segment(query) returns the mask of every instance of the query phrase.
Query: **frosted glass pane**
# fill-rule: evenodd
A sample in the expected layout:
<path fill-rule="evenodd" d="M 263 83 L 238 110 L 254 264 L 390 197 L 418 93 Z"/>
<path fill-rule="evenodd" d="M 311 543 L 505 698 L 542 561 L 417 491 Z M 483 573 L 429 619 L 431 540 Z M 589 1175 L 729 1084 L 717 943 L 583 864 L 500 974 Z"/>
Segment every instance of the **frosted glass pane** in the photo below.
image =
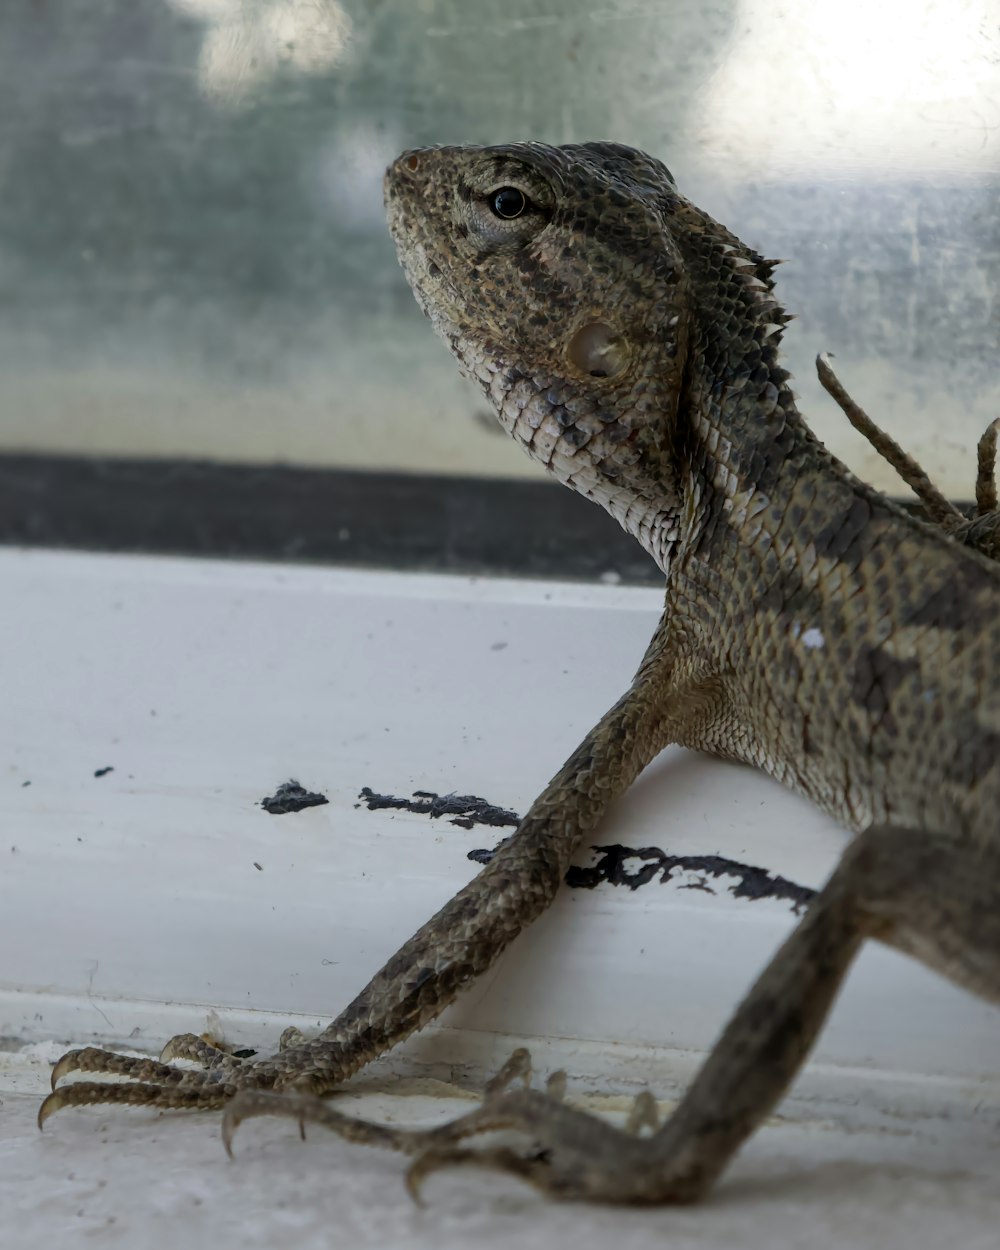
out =
<path fill-rule="evenodd" d="M 662 156 L 685 191 L 760 250 L 790 260 L 779 272 L 781 297 L 797 316 L 785 339 L 805 411 L 822 436 L 867 477 L 900 489 L 813 381 L 814 353 L 832 349 L 846 384 L 954 496 L 971 496 L 975 439 L 1000 408 L 997 284 L 1000 271 L 1000 37 L 996 2 L 765 0 L 380 0 L 42 0 L 0 6 L 0 447 L 503 474 L 537 472 L 494 429 L 418 312 L 396 267 L 381 215 L 380 172 L 400 148 L 431 142 L 617 138 Z"/>

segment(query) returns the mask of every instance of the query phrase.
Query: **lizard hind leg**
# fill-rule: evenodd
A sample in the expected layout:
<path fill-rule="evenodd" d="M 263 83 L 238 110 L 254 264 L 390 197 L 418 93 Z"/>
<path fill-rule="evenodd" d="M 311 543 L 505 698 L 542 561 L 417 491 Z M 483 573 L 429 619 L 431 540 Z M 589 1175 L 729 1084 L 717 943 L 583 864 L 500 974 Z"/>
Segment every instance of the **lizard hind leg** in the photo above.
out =
<path fill-rule="evenodd" d="M 636 1204 L 683 1203 L 701 1199 L 742 1144 L 770 1114 L 805 1061 L 854 957 L 865 938 L 874 938 L 911 955 L 992 1002 L 1000 1001 L 1000 858 L 989 850 L 972 856 L 967 846 L 951 838 L 911 829 L 873 828 L 856 838 L 826 886 L 736 1010 L 681 1103 L 663 1126 L 649 1136 L 639 1137 L 530 1089 L 501 1093 L 486 1102 L 480 1112 L 434 1130 L 409 1171 L 411 1190 L 438 1168 L 465 1165 L 507 1171 L 556 1197 Z M 532 1144 L 532 1151 L 464 1144 L 466 1138 L 495 1126 L 523 1132 Z M 626 1129 L 634 1129 L 640 1117 L 634 1112 Z"/>

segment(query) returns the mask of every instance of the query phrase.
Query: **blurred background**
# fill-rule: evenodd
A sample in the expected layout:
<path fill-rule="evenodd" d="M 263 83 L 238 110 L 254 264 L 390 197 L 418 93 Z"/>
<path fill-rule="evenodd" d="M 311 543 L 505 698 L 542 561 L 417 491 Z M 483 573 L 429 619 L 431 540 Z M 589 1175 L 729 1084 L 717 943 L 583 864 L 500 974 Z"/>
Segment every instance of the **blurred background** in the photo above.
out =
<path fill-rule="evenodd" d="M 656 577 L 587 504 L 568 500 L 506 439 L 419 314 L 395 261 L 381 209 L 381 171 L 401 148 L 437 142 L 615 139 L 645 148 L 667 162 L 683 191 L 764 254 L 789 260 L 778 272 L 780 298 L 796 316 L 784 340 L 804 412 L 821 437 L 861 475 L 897 496 L 906 491 L 814 382 L 814 354 L 830 349 L 845 385 L 955 499 L 972 497 L 975 441 L 1000 408 L 1000 7 L 995 0 L 795 0 L 87 0 L 6 0 L 0 11 L 0 535 L 10 540 L 327 558 L 446 567 L 521 568 L 511 549 L 528 550 L 526 572 Z M 602 540 L 612 545 L 594 564 L 579 568 L 571 548 Z"/>

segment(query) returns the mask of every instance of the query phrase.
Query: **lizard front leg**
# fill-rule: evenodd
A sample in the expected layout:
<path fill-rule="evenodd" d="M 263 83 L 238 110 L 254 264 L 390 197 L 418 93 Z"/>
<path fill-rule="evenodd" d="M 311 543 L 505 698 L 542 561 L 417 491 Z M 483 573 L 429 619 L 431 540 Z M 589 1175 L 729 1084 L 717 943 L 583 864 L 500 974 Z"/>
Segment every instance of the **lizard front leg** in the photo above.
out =
<path fill-rule="evenodd" d="M 189 1035 L 173 1040 L 160 1061 L 91 1048 L 68 1052 L 53 1069 L 53 1091 L 40 1108 L 39 1122 L 66 1106 L 119 1102 L 168 1108 L 219 1107 L 239 1091 L 294 1089 L 319 1094 L 329 1093 L 359 1069 L 435 1017 L 464 989 L 491 966 L 510 941 L 549 905 L 580 842 L 648 762 L 668 744 L 714 718 L 720 700 L 716 681 L 677 680 L 661 625 L 629 690 L 591 731 L 533 805 L 513 836 L 501 847 L 491 862 L 389 960 L 360 994 L 326 1030 L 313 1040 L 294 1039 L 275 1055 L 258 1061 L 241 1061 Z M 75 1071 L 126 1076 L 137 1084 L 89 1081 L 59 1084 L 63 1077 Z M 201 1070 L 178 1068 L 165 1061 L 178 1056 L 202 1063 Z"/>
<path fill-rule="evenodd" d="M 339 1115 L 304 1097 L 294 1109 L 298 1118 L 324 1124 L 352 1140 L 393 1147 L 417 1156 L 408 1176 L 412 1190 L 429 1172 L 448 1165 L 472 1165 L 509 1171 L 556 1197 L 636 1204 L 687 1203 L 702 1197 L 735 1153 L 780 1100 L 811 1049 L 852 960 L 866 938 L 874 937 L 914 956 L 978 994 L 1000 1002 L 1000 917 L 997 855 L 978 854 L 965 843 L 916 830 L 873 827 L 852 843 L 831 879 L 737 1009 L 680 1105 L 662 1128 L 641 1138 L 632 1124 L 624 1132 L 545 1093 L 527 1088 L 508 1092 L 496 1081 L 479 1110 L 423 1133 L 382 1128 Z M 465 1145 L 466 1139 L 498 1128 L 524 1132 L 530 1145 L 523 1152 L 506 1146 L 477 1149 Z M 251 1114 L 273 1113 L 274 1107 L 264 1098 Z"/>

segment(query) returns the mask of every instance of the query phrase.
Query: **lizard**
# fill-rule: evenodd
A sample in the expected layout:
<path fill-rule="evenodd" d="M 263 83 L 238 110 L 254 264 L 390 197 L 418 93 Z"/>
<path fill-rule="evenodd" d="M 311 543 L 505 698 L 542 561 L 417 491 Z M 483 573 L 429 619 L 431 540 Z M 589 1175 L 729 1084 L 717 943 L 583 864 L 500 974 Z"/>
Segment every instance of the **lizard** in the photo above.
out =
<path fill-rule="evenodd" d="M 192 1033 L 171 1040 L 159 1060 L 90 1047 L 68 1052 L 55 1066 L 39 1123 L 62 1108 L 102 1102 L 222 1110 L 224 1141 L 251 1115 L 277 1114 L 326 1125 L 351 1139 L 411 1153 L 411 1185 L 441 1165 L 468 1164 L 511 1172 L 554 1197 L 635 1204 L 692 1202 L 705 1197 L 736 1151 L 767 1117 L 803 1065 L 858 950 L 871 938 L 898 949 L 993 1003 L 1000 999 L 1000 567 L 938 522 L 922 521 L 858 479 L 823 446 L 800 415 L 778 352 L 787 315 L 774 293 L 774 265 L 685 198 L 661 161 L 610 141 L 558 146 L 529 143 L 411 149 L 389 166 L 384 183 L 390 234 L 416 299 L 511 436 L 556 478 L 605 507 L 654 557 L 666 581 L 665 608 L 631 684 L 570 755 L 489 864 L 404 944 L 331 1024 L 314 1039 L 287 1031 L 273 1056 L 245 1060 Z M 323 1100 L 372 1059 L 435 1017 L 549 905 L 578 847 L 645 766 L 670 743 L 754 765 L 820 806 L 852 834 L 837 867 L 731 1016 L 675 1111 L 660 1124 L 650 1094 L 640 1095 L 623 1130 L 564 1102 L 560 1078 L 531 1089 L 528 1055 L 518 1050 L 488 1086 L 481 1107 L 448 1125 L 410 1131 L 353 1119 Z M 525 1146 L 478 1144 L 476 1135 L 500 1126 Z"/>

